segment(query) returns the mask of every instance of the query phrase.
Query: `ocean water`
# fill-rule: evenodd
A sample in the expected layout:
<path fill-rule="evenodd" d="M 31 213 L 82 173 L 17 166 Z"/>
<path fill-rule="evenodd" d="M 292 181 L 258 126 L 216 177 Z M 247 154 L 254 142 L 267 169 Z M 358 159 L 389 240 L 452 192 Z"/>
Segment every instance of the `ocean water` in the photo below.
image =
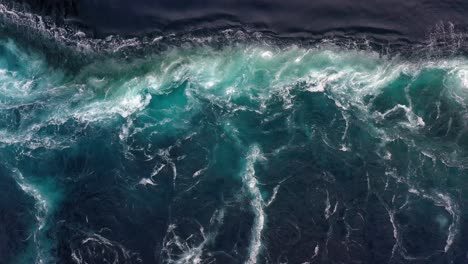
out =
<path fill-rule="evenodd" d="M 272 35 L 235 29 L 205 32 L 199 36 L 190 33 L 131 38 L 112 36 L 102 39 L 91 38 L 78 29 L 58 26 L 50 19 L 0 4 L 0 253 L 0 263 L 375 263 L 468 263 L 468 172 L 468 60 L 463 49 L 465 34 L 455 31 L 452 24 L 439 24 L 426 43 L 396 48 L 366 39 L 323 38 L 313 42 L 295 39 L 277 39 Z"/>

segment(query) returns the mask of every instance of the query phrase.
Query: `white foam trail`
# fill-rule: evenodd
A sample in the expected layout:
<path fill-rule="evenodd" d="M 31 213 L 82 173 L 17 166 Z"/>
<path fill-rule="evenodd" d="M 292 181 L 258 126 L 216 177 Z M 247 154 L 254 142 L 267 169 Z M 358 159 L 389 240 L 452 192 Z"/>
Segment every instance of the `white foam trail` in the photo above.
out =
<path fill-rule="evenodd" d="M 124 118 L 128 117 L 136 112 L 141 111 L 150 103 L 152 96 L 149 94 L 145 95 L 128 93 L 112 100 L 104 101 L 99 101 L 82 106 L 82 108 L 75 110 L 73 114 L 72 113 L 73 117 L 82 122 L 96 122 L 108 118 L 112 117 L 117 114 Z M 123 131 L 120 136 L 122 140 L 127 136 L 125 132 L 129 131 Z"/>
<path fill-rule="evenodd" d="M 210 228 L 208 232 L 206 232 L 204 227 L 200 225 L 199 230 L 199 234 L 193 233 L 185 239 L 176 234 L 177 224 L 170 224 L 166 232 L 166 235 L 163 240 L 163 247 L 161 251 L 162 262 L 170 264 L 191 264 L 212 263 L 202 257 L 206 251 L 205 247 L 209 244 L 213 242 L 217 235 L 220 227 L 223 223 L 224 219 L 224 208 L 214 211 L 210 221 Z M 191 242 L 196 240 L 195 237 L 201 237 L 201 243 Z"/>
<path fill-rule="evenodd" d="M 435 195 L 430 195 L 423 191 L 419 191 L 413 188 L 409 189 L 409 193 L 410 192 L 423 197 L 432 201 L 433 201 L 436 206 L 441 206 L 450 214 L 452 218 L 452 222 L 448 229 L 448 233 L 446 241 L 446 244 L 444 248 L 444 252 L 448 252 L 452 245 L 456 236 L 460 220 L 460 214 L 458 204 L 454 202 L 450 196 L 444 193 L 436 192 Z"/>
<path fill-rule="evenodd" d="M 329 219 L 330 217 L 331 216 L 335 214 L 337 210 L 338 206 L 338 201 L 336 201 L 334 206 L 333 209 L 334 210 L 331 210 L 331 206 L 329 193 L 328 190 L 326 191 L 327 197 L 325 201 L 325 206 L 324 213 L 325 219 Z"/>
<path fill-rule="evenodd" d="M 175 189 L 177 177 L 177 170 L 176 166 L 174 162 L 171 158 L 171 156 L 170 152 L 172 148 L 172 146 L 166 149 L 160 149 L 158 153 L 158 154 L 166 163 L 168 165 L 171 167 L 173 175 L 173 186 Z M 150 176 L 153 177 L 162 169 L 162 167 L 159 169 Z"/>
<path fill-rule="evenodd" d="M 198 177 L 204 173 L 208 168 L 209 167 L 205 167 L 201 169 L 200 169 L 193 174 L 192 177 L 194 178 Z"/>
<path fill-rule="evenodd" d="M 402 177 L 398 176 L 395 172 L 386 172 L 386 175 L 390 175 L 398 181 L 404 183 L 408 186 L 408 192 L 412 194 L 416 195 L 433 202 L 435 206 L 439 206 L 444 207 L 445 211 L 450 214 L 452 218 L 452 222 L 448 229 L 448 232 L 445 246 L 444 247 L 444 252 L 448 252 L 451 248 L 455 239 L 460 223 L 460 212 L 459 205 L 447 194 L 435 191 L 434 193 L 430 193 L 422 189 L 417 189 L 410 183 Z M 394 252 L 396 249 L 396 247 L 402 248 L 404 252 L 400 252 L 405 259 L 419 259 L 405 254 L 405 250 L 401 242 L 401 238 L 394 219 L 395 210 L 390 208 L 382 199 L 378 196 L 384 206 L 388 212 L 390 217 L 390 220 L 394 228 L 394 236 L 396 240 L 396 243 L 394 247 Z M 400 209 L 404 207 L 408 203 L 406 202 Z"/>
<path fill-rule="evenodd" d="M 250 147 L 246 157 L 245 169 L 242 176 L 244 185 L 250 197 L 250 203 L 252 208 L 255 215 L 254 223 L 252 229 L 248 260 L 247 258 L 246 264 L 253 264 L 257 263 L 257 259 L 261 249 L 262 243 L 261 238 L 264 227 L 265 221 L 265 215 L 264 208 L 265 204 L 262 197 L 260 190 L 258 187 L 258 182 L 256 178 L 254 164 L 259 160 L 265 160 L 265 158 L 256 144 Z"/>
<path fill-rule="evenodd" d="M 158 185 L 150 178 L 144 178 L 140 179 L 140 180 L 138 184 L 145 186 L 148 185 L 154 185 L 152 186 Z"/>
<path fill-rule="evenodd" d="M 448 252 L 452 245 L 454 241 L 457 231 L 459 225 L 460 217 L 460 213 L 458 207 L 458 205 L 454 202 L 453 201 L 450 196 L 441 193 L 437 193 L 437 197 L 438 197 L 443 201 L 442 205 L 445 209 L 452 217 L 452 222 L 448 229 L 449 233 L 447 237 L 446 244 L 444 248 L 444 252 Z"/>
<path fill-rule="evenodd" d="M 83 260 L 83 255 L 93 254 L 95 250 L 99 252 L 96 254 L 103 254 L 107 251 L 112 252 L 111 257 L 107 258 L 107 257 L 103 260 L 109 263 L 128 263 L 132 262 L 132 257 L 138 259 L 138 253 L 133 252 L 124 247 L 123 245 L 115 241 L 113 241 L 99 234 L 95 233 L 89 233 L 86 238 L 81 241 L 81 247 L 75 250 L 73 250 L 71 255 L 76 264 L 83 263 L 89 263 Z"/>
<path fill-rule="evenodd" d="M 50 211 L 51 207 L 50 201 L 43 195 L 37 187 L 27 181 L 23 175 L 18 169 L 14 168 L 12 171 L 15 179 L 17 183 L 24 192 L 28 195 L 34 198 L 36 202 L 36 219 L 38 223 L 38 226 L 34 232 L 34 240 L 36 247 L 37 255 L 36 259 L 36 263 L 41 264 L 47 262 L 46 254 L 47 249 L 43 247 L 40 235 L 41 236 L 46 225 L 48 215 Z"/>
<path fill-rule="evenodd" d="M 273 193 L 270 198 L 265 204 L 266 207 L 270 206 L 275 200 L 278 193 L 279 189 L 281 185 L 279 183 L 278 185 L 274 187 L 273 192 Z"/>

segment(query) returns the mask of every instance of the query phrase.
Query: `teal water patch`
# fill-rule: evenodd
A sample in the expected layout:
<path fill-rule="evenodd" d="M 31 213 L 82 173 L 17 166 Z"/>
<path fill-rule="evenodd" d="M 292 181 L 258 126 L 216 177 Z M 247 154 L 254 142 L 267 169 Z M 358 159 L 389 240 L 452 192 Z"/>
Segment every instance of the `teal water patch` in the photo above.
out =
<path fill-rule="evenodd" d="M 10 39 L 0 41 L 0 155 L 3 167 L 16 169 L 8 175 L 18 184 L 15 195 L 22 191 L 35 200 L 27 206 L 18 206 L 18 213 L 33 212 L 36 221 L 24 221 L 33 234 L 28 243 L 16 243 L 18 255 L 13 262 L 28 263 L 262 263 L 352 262 L 371 263 L 425 263 L 464 262 L 467 245 L 464 182 L 468 160 L 466 126 L 468 79 L 468 60 L 464 57 L 419 60 L 384 56 L 376 52 L 325 46 L 318 48 L 239 43 L 215 47 L 208 45 L 183 45 L 143 57 L 105 58 L 73 68 L 56 68 L 40 52 L 23 48 Z"/>

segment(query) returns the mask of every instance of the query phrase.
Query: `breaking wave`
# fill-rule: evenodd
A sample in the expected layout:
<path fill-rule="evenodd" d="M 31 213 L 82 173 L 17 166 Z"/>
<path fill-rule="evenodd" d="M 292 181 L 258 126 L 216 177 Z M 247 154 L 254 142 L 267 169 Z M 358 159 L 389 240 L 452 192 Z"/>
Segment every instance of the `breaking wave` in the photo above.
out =
<path fill-rule="evenodd" d="M 450 257 L 462 262 L 466 253 L 464 180 L 468 163 L 468 59 L 463 54 L 465 36 L 443 25 L 429 41 L 405 50 L 418 51 L 418 56 L 407 56 L 396 51 L 384 52 L 372 42 L 332 41 L 274 41 L 268 36 L 236 30 L 228 30 L 213 36 L 178 35 L 127 39 L 116 37 L 93 39 L 74 29 L 56 27 L 46 19 L 0 5 L 0 15 L 5 36 L 0 39 L 0 140 L 1 178 L 14 180 L 18 186 L 5 186 L 22 198 L 11 203 L 26 204 L 32 197 L 35 206 L 18 212 L 36 224 L 17 223 L 14 228 L 28 230 L 29 236 L 19 237 L 6 233 L 7 241 L 25 240 L 27 244 L 10 249 L 17 255 L 6 261 L 30 263 L 154 263 L 309 263 L 324 261 L 367 263 L 425 261 L 442 262 Z M 53 44 L 45 49 L 22 42 L 26 37 L 50 40 Z M 23 28 L 39 31 L 36 35 L 21 34 Z M 423 50 L 432 55 L 421 56 Z"/>

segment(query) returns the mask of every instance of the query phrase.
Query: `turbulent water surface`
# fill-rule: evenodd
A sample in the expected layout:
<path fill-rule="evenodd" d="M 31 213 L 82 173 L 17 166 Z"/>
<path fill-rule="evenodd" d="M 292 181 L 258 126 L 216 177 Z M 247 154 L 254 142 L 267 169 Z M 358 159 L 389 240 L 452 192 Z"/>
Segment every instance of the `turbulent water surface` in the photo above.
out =
<path fill-rule="evenodd" d="M 0 49 L 0 263 L 353 263 L 468 263 L 468 243 L 468 57 L 463 53 L 464 35 L 453 31 L 453 25 L 440 25 L 427 46 L 407 49 L 414 50 L 414 56 L 402 55 L 397 51 L 385 52 L 386 47 L 366 42 L 320 41 L 316 43 L 272 40 L 266 35 L 228 30 L 198 37 L 192 35 L 126 39 L 114 36 L 99 40 L 87 38 L 83 32 L 55 26 L 47 19 L 0 4 L 1 30 Z"/>

